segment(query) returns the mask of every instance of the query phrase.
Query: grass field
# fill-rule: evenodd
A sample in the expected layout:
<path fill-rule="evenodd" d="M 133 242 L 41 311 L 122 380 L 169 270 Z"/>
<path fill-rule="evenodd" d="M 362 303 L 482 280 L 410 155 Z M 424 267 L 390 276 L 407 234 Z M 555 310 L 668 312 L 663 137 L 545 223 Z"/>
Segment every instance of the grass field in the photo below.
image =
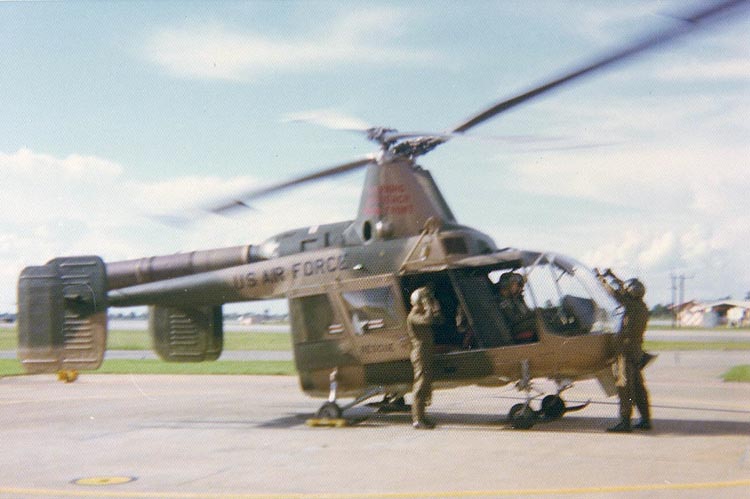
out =
<path fill-rule="evenodd" d="M 130 360 L 112 359 L 105 360 L 99 370 L 87 372 L 87 374 L 195 374 L 218 375 L 291 375 L 296 374 L 293 361 L 221 361 L 198 363 L 170 363 L 157 360 Z M 0 359 L 0 377 L 24 374 L 21 364 L 15 359 Z"/>
<path fill-rule="evenodd" d="M 240 375 L 267 374 L 290 375 L 296 373 L 293 361 L 221 361 L 198 363 L 169 363 L 158 360 L 130 360 L 113 359 L 105 360 L 101 368 L 94 372 L 102 374 L 125 374 L 129 373 L 156 374 L 217 374 Z M 274 332 L 244 332 L 226 331 L 224 335 L 224 350 L 246 351 L 250 350 L 271 351 L 291 351 L 291 339 L 289 334 Z M 736 342 L 646 341 L 643 348 L 650 351 L 750 350 L 750 333 L 747 342 Z M 107 345 L 108 350 L 152 350 L 151 341 L 147 331 L 139 330 L 114 330 L 108 332 Z M 0 327 L 0 350 L 12 351 L 17 349 L 17 334 L 14 327 Z M 727 381 L 737 381 L 750 382 L 750 365 L 741 365 L 733 368 L 722 376 Z M 14 359 L 0 359 L 0 376 L 17 375 L 24 373 L 20 363 Z"/>
<path fill-rule="evenodd" d="M 644 341 L 644 349 L 648 351 L 695 351 L 706 350 L 713 351 L 717 350 L 726 351 L 750 350 L 750 337 L 747 342 L 729 342 L 723 341 L 708 342 L 686 341 Z"/>
<path fill-rule="evenodd" d="M 264 351 L 290 351 L 292 347 L 290 334 L 274 332 L 247 332 L 225 331 L 224 336 L 224 350 L 233 351 L 259 350 Z M 646 341 L 644 347 L 648 350 L 662 351 L 691 350 L 750 350 L 750 333 L 749 331 L 747 341 L 733 342 L 651 341 Z M 148 331 L 143 330 L 113 330 L 108 332 L 107 343 L 107 350 L 151 350 L 152 346 Z M 0 328 L 0 350 L 17 350 L 17 334 L 15 328 L 10 327 Z"/>
<path fill-rule="evenodd" d="M 722 375 L 723 381 L 732 382 L 750 382 L 750 365 L 740 365 L 733 367 L 728 371 Z"/>
<path fill-rule="evenodd" d="M 224 332 L 224 350 L 238 350 L 291 351 L 291 338 L 289 334 L 274 332 Z M 107 350 L 148 350 L 152 348 L 151 341 L 148 331 L 142 330 L 110 330 L 107 335 Z M 0 328 L 0 350 L 17 350 L 17 334 L 15 328 Z"/>
<path fill-rule="evenodd" d="M 726 326 L 718 326 L 713 328 L 709 328 L 698 326 L 682 326 L 677 329 L 688 331 L 724 331 L 728 330 L 735 331 L 742 331 L 747 333 L 750 338 L 750 327 L 731 328 Z M 650 330 L 675 330 L 676 328 L 670 325 L 654 324 L 649 323 L 648 328 Z"/>

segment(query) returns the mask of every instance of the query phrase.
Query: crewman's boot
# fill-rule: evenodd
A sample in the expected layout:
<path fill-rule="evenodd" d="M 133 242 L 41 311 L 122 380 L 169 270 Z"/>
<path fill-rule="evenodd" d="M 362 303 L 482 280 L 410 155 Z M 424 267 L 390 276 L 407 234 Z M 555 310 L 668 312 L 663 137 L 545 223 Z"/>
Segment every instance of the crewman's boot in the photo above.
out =
<path fill-rule="evenodd" d="M 632 431 L 630 423 L 628 420 L 621 420 L 618 424 L 612 427 L 607 428 L 607 432 L 622 433 L 629 433 Z"/>
<path fill-rule="evenodd" d="M 415 399 L 412 405 L 413 428 L 418 429 L 433 429 L 436 424 L 425 415 L 425 402 L 420 400 Z"/>
<path fill-rule="evenodd" d="M 641 418 L 639 422 L 633 426 L 634 429 L 643 430 L 650 430 L 652 429 L 652 425 L 649 419 L 643 418 Z"/>
<path fill-rule="evenodd" d="M 416 429 L 434 429 L 436 425 L 435 425 L 434 421 L 431 420 L 427 418 L 426 418 L 421 419 L 421 420 L 413 422 L 413 427 Z"/>

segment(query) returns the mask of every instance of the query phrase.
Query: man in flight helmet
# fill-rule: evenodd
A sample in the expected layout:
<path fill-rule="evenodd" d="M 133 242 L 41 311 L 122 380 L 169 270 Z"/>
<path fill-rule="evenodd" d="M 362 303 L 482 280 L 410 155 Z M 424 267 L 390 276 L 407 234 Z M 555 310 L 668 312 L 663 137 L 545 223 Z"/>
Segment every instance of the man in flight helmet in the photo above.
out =
<path fill-rule="evenodd" d="M 410 299 L 412 307 L 407 319 L 407 328 L 412 347 L 410 357 L 413 369 L 413 395 L 412 412 L 413 426 L 417 429 L 431 429 L 435 427 L 435 423 L 425 415 L 425 409 L 431 402 L 433 370 L 434 342 L 434 326 L 442 324 L 443 320 L 439 305 L 431 288 L 427 287 L 421 287 L 412 292 Z"/>
<path fill-rule="evenodd" d="M 596 275 L 605 288 L 625 309 L 616 345 L 618 356 L 618 386 L 620 422 L 606 431 L 615 432 L 630 432 L 632 428 L 649 431 L 652 427 L 650 415 L 649 397 L 641 370 L 654 356 L 643 351 L 642 347 L 644 334 L 648 321 L 649 311 L 643 299 L 646 291 L 645 286 L 637 279 L 633 278 L 624 282 L 608 268 L 602 274 L 596 269 Z M 631 426 L 631 418 L 634 403 L 641 416 L 639 423 Z"/>
<path fill-rule="evenodd" d="M 625 292 L 633 299 L 642 299 L 645 295 L 645 287 L 639 280 L 635 278 L 631 278 L 624 283 Z"/>
<path fill-rule="evenodd" d="M 526 304 L 523 294 L 525 280 L 523 276 L 516 272 L 506 272 L 500 276 L 497 284 L 499 299 L 499 307 L 502 315 L 510 330 L 511 335 L 515 341 L 521 343 L 535 340 L 535 319 L 533 313 Z"/>

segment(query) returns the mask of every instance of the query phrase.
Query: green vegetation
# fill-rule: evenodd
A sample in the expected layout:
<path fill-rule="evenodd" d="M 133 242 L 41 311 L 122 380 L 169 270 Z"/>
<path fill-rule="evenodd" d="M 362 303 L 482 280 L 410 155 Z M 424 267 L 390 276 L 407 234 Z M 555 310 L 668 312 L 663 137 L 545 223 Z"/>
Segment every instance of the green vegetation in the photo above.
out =
<path fill-rule="evenodd" d="M 720 326 L 709 328 L 698 326 L 683 326 L 676 328 L 670 325 L 653 324 L 649 324 L 648 327 L 649 330 L 676 330 L 674 329 L 689 331 L 738 331 L 747 332 L 750 338 L 750 327 L 742 327 L 738 328 L 736 327 Z"/>
<path fill-rule="evenodd" d="M 0 327 L 0 350 L 16 350 L 17 346 L 17 333 L 15 327 Z"/>
<path fill-rule="evenodd" d="M 0 377 L 7 376 L 12 376 L 19 375 L 25 373 L 19 361 L 15 359 L 0 359 Z"/>
<path fill-rule="evenodd" d="M 723 380 L 729 382 L 750 382 L 750 365 L 738 365 L 740 366 L 735 366 L 730 369 L 722 375 Z"/>
<path fill-rule="evenodd" d="M 289 334 L 274 332 L 246 332 L 224 331 L 224 350 L 238 350 L 291 351 L 291 338 Z M 113 330 L 108 332 L 107 339 L 107 350 L 148 350 L 152 348 L 151 341 L 148 331 L 142 330 Z M 0 350 L 17 350 L 17 334 L 15 328 L 0 328 Z"/>
<path fill-rule="evenodd" d="M 292 349 L 290 334 L 270 332 L 246 332 L 224 331 L 224 350 L 239 350 L 288 351 Z M 107 339 L 107 349 L 114 350 L 150 350 L 152 346 L 148 331 L 109 331 Z"/>
<path fill-rule="evenodd" d="M 224 350 L 233 351 L 259 350 L 264 351 L 290 351 L 292 347 L 291 342 L 291 337 L 288 333 L 268 332 L 248 332 L 224 331 Z M 645 347 L 650 350 L 671 351 L 676 350 L 750 350 L 750 330 L 748 330 L 747 342 L 723 342 L 719 341 L 703 342 L 681 341 L 645 341 Z M 108 332 L 107 343 L 107 350 L 152 350 L 151 340 L 148 332 L 144 330 L 113 330 Z M 14 327 L 0 327 L 0 350 L 11 351 L 17 349 L 17 333 Z M 657 326 L 650 329 L 670 329 Z M 699 328 L 683 328 L 689 330 Z"/>
<path fill-rule="evenodd" d="M 644 349 L 648 351 L 717 351 L 715 350 L 725 351 L 750 350 L 750 337 L 748 342 L 735 342 L 723 341 L 708 342 L 686 341 L 644 341 Z"/>
<path fill-rule="evenodd" d="M 100 369 L 95 373 L 108 374 L 205 374 L 214 375 L 218 374 L 225 375 L 291 375 L 296 373 L 293 361 L 222 361 L 195 363 L 171 363 L 158 360 L 127 360 L 113 359 L 104 361 Z"/>
<path fill-rule="evenodd" d="M 101 368 L 95 371 L 85 371 L 86 375 L 103 374 L 194 374 L 217 375 L 294 375 L 296 371 L 292 361 L 221 361 L 198 363 L 170 363 L 157 360 L 130 360 L 113 359 L 104 361 Z M 14 359 L 0 359 L 0 377 L 7 376 L 19 375 L 24 373 L 21 363 Z"/>
<path fill-rule="evenodd" d="M 92 373 L 125 374 L 130 373 L 169 374 L 271 374 L 289 375 L 295 373 L 293 361 L 221 361 L 198 363 L 169 363 L 158 360 L 129 360 L 113 359 L 104 361 L 102 368 Z M 246 332 L 226 331 L 224 341 L 224 349 L 230 351 L 290 351 L 292 347 L 290 334 L 274 332 Z M 706 342 L 682 341 L 645 341 L 644 348 L 649 351 L 697 351 L 702 350 L 741 351 L 750 350 L 750 333 L 747 341 L 735 342 L 720 341 Z M 107 348 L 111 350 L 152 350 L 151 341 L 147 331 L 139 330 L 115 330 L 108 333 Z M 17 335 L 15 327 L 0 327 L 0 350 L 12 351 L 17 349 Z M 0 359 L 0 376 L 23 374 L 23 369 L 16 359 Z M 723 376 L 728 381 L 750 381 L 750 366 L 736 366 Z M 652 329 L 664 329 L 658 327 Z"/>

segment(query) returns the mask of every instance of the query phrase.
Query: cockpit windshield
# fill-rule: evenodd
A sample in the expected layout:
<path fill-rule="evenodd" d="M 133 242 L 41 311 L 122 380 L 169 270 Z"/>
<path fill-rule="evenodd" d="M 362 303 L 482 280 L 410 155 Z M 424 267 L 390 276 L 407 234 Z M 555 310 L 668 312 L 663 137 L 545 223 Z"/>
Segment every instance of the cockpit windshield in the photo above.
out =
<path fill-rule="evenodd" d="M 564 335 L 571 335 L 613 333 L 619 329 L 621 314 L 617 303 L 600 284 L 591 270 L 582 264 L 568 257 L 550 253 L 525 253 L 522 267 L 511 270 L 504 269 L 491 272 L 489 276 L 491 281 L 501 284 L 514 274 L 523 276 L 520 293 L 520 297 L 528 308 L 539 312 L 549 332 Z"/>

